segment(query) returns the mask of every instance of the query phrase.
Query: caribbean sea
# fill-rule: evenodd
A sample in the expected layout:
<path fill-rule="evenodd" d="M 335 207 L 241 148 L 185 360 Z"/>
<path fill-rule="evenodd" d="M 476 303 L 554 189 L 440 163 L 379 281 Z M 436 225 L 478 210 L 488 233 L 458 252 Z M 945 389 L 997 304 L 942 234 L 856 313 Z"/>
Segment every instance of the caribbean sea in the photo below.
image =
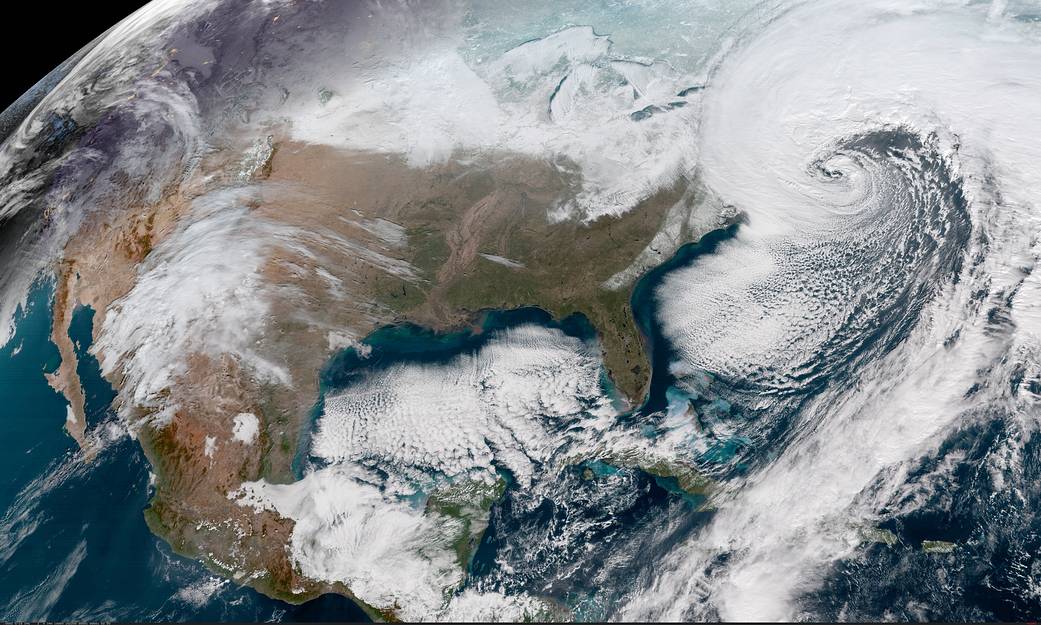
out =
<path fill-rule="evenodd" d="M 34 286 L 25 308 L 18 313 L 14 337 L 0 351 L 0 470 L 8 477 L 0 488 L 0 621 L 367 621 L 365 613 L 348 599 L 329 594 L 301 606 L 288 605 L 211 574 L 200 563 L 178 556 L 148 530 L 142 515 L 151 495 L 150 468 L 136 441 L 127 435 L 110 408 L 116 393 L 101 376 L 97 360 L 89 353 L 94 311 L 81 307 L 74 312 L 69 332 L 79 359 L 77 371 L 84 389 L 88 427 L 108 438 L 93 462 L 84 462 L 78 448 L 63 429 L 68 403 L 47 384 L 44 374 L 56 370 L 61 357 L 50 339 L 53 283 L 43 279 Z M 477 352 L 497 331 L 529 323 L 552 327 L 583 340 L 594 340 L 597 332 L 581 314 L 557 321 L 544 311 L 532 308 L 485 312 L 474 327 L 454 333 L 436 333 L 416 325 L 404 324 L 380 328 L 364 339 L 365 355 L 352 348 L 335 354 L 320 374 L 321 394 L 312 415 L 320 416 L 325 391 L 343 387 L 370 370 L 403 362 L 445 363 L 460 354 Z M 671 259 L 642 277 L 633 290 L 631 305 L 650 352 L 653 374 L 647 398 L 630 416 L 635 419 L 668 409 L 673 380 L 666 366 L 673 355 L 655 319 L 655 292 L 665 274 L 710 252 L 736 232 L 736 226 L 711 233 L 700 241 L 682 247 Z M 302 475 L 308 462 L 309 439 L 303 437 L 295 469 Z M 498 529 L 494 521 L 476 560 L 482 562 Z M 669 489 L 658 484 L 646 494 L 660 505 Z"/>

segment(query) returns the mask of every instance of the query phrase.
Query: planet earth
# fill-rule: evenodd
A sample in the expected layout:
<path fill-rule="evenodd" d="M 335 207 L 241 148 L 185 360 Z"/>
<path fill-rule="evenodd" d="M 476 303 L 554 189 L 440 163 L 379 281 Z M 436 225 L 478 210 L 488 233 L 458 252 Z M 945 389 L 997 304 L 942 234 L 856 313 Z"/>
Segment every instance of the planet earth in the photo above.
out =
<path fill-rule="evenodd" d="M 625 0 L 435 1 L 155 0 L 99 36 L 0 114 L 0 470 L 0 621 L 607 620 L 1018 621 L 1041 615 L 1041 40 L 1041 5 L 1027 0 Z"/>

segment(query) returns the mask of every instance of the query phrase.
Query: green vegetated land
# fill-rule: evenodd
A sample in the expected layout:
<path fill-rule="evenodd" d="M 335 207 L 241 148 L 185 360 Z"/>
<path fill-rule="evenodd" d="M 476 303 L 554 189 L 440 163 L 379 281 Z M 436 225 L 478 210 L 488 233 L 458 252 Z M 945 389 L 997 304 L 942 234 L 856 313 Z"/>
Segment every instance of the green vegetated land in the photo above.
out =
<path fill-rule="evenodd" d="M 430 284 L 421 286 L 389 277 L 374 296 L 407 319 L 426 324 L 436 319 L 449 326 L 465 315 L 488 309 L 510 309 L 525 306 L 538 306 L 560 319 L 579 312 L 598 330 L 605 365 L 614 384 L 634 404 L 642 397 L 650 378 L 650 363 L 630 306 L 631 285 L 613 291 L 602 286 L 610 277 L 630 266 L 661 228 L 667 211 L 685 196 L 686 182 L 661 190 L 621 216 L 605 216 L 588 223 L 572 220 L 552 223 L 546 215 L 559 186 L 539 180 L 522 183 L 501 179 L 501 170 L 491 168 L 457 178 L 434 194 L 408 205 L 395 216 L 409 236 L 408 262 L 419 269 Z"/>

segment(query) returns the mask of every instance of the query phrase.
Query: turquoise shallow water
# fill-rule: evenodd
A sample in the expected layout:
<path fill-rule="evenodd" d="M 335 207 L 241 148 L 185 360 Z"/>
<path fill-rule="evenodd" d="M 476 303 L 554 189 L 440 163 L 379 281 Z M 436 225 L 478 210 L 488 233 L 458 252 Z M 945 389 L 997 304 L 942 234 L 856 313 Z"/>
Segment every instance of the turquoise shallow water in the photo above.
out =
<path fill-rule="evenodd" d="M 733 239 L 741 224 L 736 224 L 729 227 L 712 231 L 697 241 L 681 246 L 671 258 L 651 270 L 637 281 L 630 299 L 631 306 L 637 326 L 645 339 L 651 362 L 652 375 L 649 390 L 639 412 L 645 414 L 669 409 L 669 392 L 675 380 L 669 369 L 669 363 L 677 357 L 662 333 L 661 327 L 656 318 L 657 294 L 663 279 L 670 271 L 692 264 L 700 257 L 712 254 L 721 243 Z"/>
<path fill-rule="evenodd" d="M 710 518 L 711 512 L 701 511 L 706 497 L 684 492 L 676 478 L 655 476 L 638 468 L 613 466 L 605 461 L 587 461 L 561 470 L 534 489 L 518 488 L 511 481 L 502 499 L 491 509 L 488 528 L 473 555 L 466 584 L 473 587 L 552 597 L 573 609 L 576 616 L 595 620 L 606 617 L 605 606 L 619 599 L 616 593 L 628 587 L 644 559 L 617 556 L 635 550 L 659 557 L 685 532 Z M 356 384 L 377 371 L 403 364 L 448 365 L 461 354 L 477 354 L 499 333 L 528 323 L 553 328 L 585 341 L 596 341 L 597 329 L 578 313 L 560 321 L 539 307 L 485 311 L 472 327 L 444 334 L 407 323 L 380 328 L 363 339 L 364 349 L 348 348 L 332 356 L 321 373 L 321 395 Z M 668 364 L 677 357 L 656 319 L 659 290 L 666 274 L 679 267 L 688 266 L 735 236 L 739 225 L 714 232 L 696 242 L 682 247 L 670 260 L 643 276 L 634 287 L 630 304 L 648 348 L 653 371 L 647 396 L 636 409 L 618 416 L 623 426 L 637 425 L 648 439 L 659 435 L 663 415 L 671 408 L 684 413 L 693 402 L 705 414 L 730 411 L 716 400 L 677 390 Z M 739 445 L 722 442 L 704 461 L 715 463 L 729 463 Z M 300 475 L 310 466 L 323 466 L 322 459 L 308 456 L 309 441 L 303 441 L 297 457 L 297 470 Z M 321 399 L 312 411 L 315 419 L 323 413 Z M 614 392 L 609 379 L 601 380 L 608 395 Z M 667 518 L 676 521 L 668 529 L 662 525 Z M 605 584 L 602 574 L 615 581 Z"/>
<path fill-rule="evenodd" d="M 0 620 L 295 620 L 365 620 L 364 613 L 350 601 L 332 594 L 302 606 L 291 606 L 214 576 L 198 563 L 176 555 L 147 529 L 142 514 L 150 497 L 149 466 L 135 441 L 124 433 L 110 410 L 115 392 L 101 376 L 97 360 L 89 353 L 94 311 L 84 306 L 75 310 L 69 332 L 79 359 L 77 372 L 84 387 L 88 427 L 113 434 L 93 463 L 83 463 L 73 442 L 64 432 L 66 400 L 47 385 L 43 373 L 55 370 L 61 358 L 49 339 L 52 284 L 43 280 L 36 285 L 18 319 L 14 338 L 0 352 L 0 468 L 10 477 L 0 489 Z M 372 350 L 364 358 L 351 348 L 335 355 L 321 373 L 321 394 L 313 415 L 320 415 L 325 391 L 345 386 L 370 371 L 402 362 L 446 362 L 460 354 L 477 352 L 498 331 L 533 322 L 587 341 L 595 340 L 596 330 L 579 314 L 559 321 L 538 308 L 486 312 L 474 328 L 444 335 L 410 324 L 381 327 L 363 341 Z M 667 271 L 713 250 L 717 243 L 734 234 L 728 229 L 682 249 L 673 259 L 638 281 L 631 304 L 650 347 L 654 373 L 647 401 L 628 418 L 640 419 L 677 401 L 666 366 L 671 354 L 654 319 L 655 290 Z M 618 519 L 624 524 L 644 524 L 643 517 L 668 504 L 670 495 L 681 500 L 686 496 L 668 480 L 637 475 L 637 490 L 617 494 L 636 497 Z M 509 536 L 509 496 L 479 551 L 476 569 L 486 568 Z M 305 471 L 309 441 L 304 438 L 298 455 L 297 472 Z M 600 478 L 617 475 L 618 469 L 595 463 L 591 467 Z"/>
<path fill-rule="evenodd" d="M 330 594 L 302 606 L 292 606 L 212 576 L 202 565 L 176 555 L 147 529 L 142 513 L 149 499 L 149 466 L 136 442 L 123 433 L 107 444 L 92 464 L 81 461 L 74 443 L 63 431 L 67 402 L 47 385 L 42 373 L 55 369 L 61 358 L 49 339 L 51 283 L 41 281 L 33 290 L 17 324 L 15 337 L 0 352 L 0 469 L 7 477 L 0 486 L 0 621 L 39 620 L 139 621 L 260 620 L 318 621 L 325 620 L 367 620 L 359 608 L 344 598 Z M 81 359 L 79 371 L 87 399 L 88 424 L 119 431 L 108 408 L 115 393 L 100 377 L 96 360 L 88 356 L 93 312 L 83 307 L 75 312 L 70 333 Z"/>
<path fill-rule="evenodd" d="M 544 310 L 532 306 L 510 310 L 489 310 L 482 314 L 474 327 L 454 332 L 441 333 L 410 323 L 405 323 L 379 328 L 368 335 L 362 342 L 369 351 L 364 356 L 352 347 L 337 352 L 326 364 L 320 373 L 320 397 L 312 411 L 312 424 L 322 414 L 325 394 L 330 390 L 344 387 L 377 370 L 405 362 L 433 364 L 443 364 L 462 354 L 478 352 L 497 332 L 530 323 L 556 329 L 584 341 L 593 341 L 596 337 L 596 330 L 584 316 L 576 314 L 558 321 Z M 301 437 L 294 468 L 298 477 L 302 477 L 309 461 L 310 431 Z M 605 377 L 604 384 L 609 385 Z"/>

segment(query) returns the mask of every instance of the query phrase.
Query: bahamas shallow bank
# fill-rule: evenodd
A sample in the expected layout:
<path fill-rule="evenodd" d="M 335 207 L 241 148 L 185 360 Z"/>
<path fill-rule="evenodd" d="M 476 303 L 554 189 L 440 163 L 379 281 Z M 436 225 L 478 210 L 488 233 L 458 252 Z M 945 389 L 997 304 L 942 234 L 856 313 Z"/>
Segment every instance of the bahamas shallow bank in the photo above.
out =
<path fill-rule="evenodd" d="M 1017 619 L 1038 607 L 1041 569 L 1035 558 L 1038 393 L 1041 388 L 1037 163 L 1041 161 L 1041 12 L 1013 2 L 746 2 L 548 3 L 513 9 L 494 3 L 207 2 L 154 2 L 116 27 L 84 55 L 0 148 L 0 341 L 12 340 L 17 310 L 43 278 L 54 282 L 51 337 L 61 361 L 47 380 L 68 400 L 67 428 L 87 465 L 119 435 L 138 440 L 155 474 L 147 522 L 173 549 L 237 583 L 296 604 L 331 591 L 352 598 L 373 617 L 391 619 Z M 91 422 L 81 369 L 94 360 L 115 396 L 111 418 Z"/>

